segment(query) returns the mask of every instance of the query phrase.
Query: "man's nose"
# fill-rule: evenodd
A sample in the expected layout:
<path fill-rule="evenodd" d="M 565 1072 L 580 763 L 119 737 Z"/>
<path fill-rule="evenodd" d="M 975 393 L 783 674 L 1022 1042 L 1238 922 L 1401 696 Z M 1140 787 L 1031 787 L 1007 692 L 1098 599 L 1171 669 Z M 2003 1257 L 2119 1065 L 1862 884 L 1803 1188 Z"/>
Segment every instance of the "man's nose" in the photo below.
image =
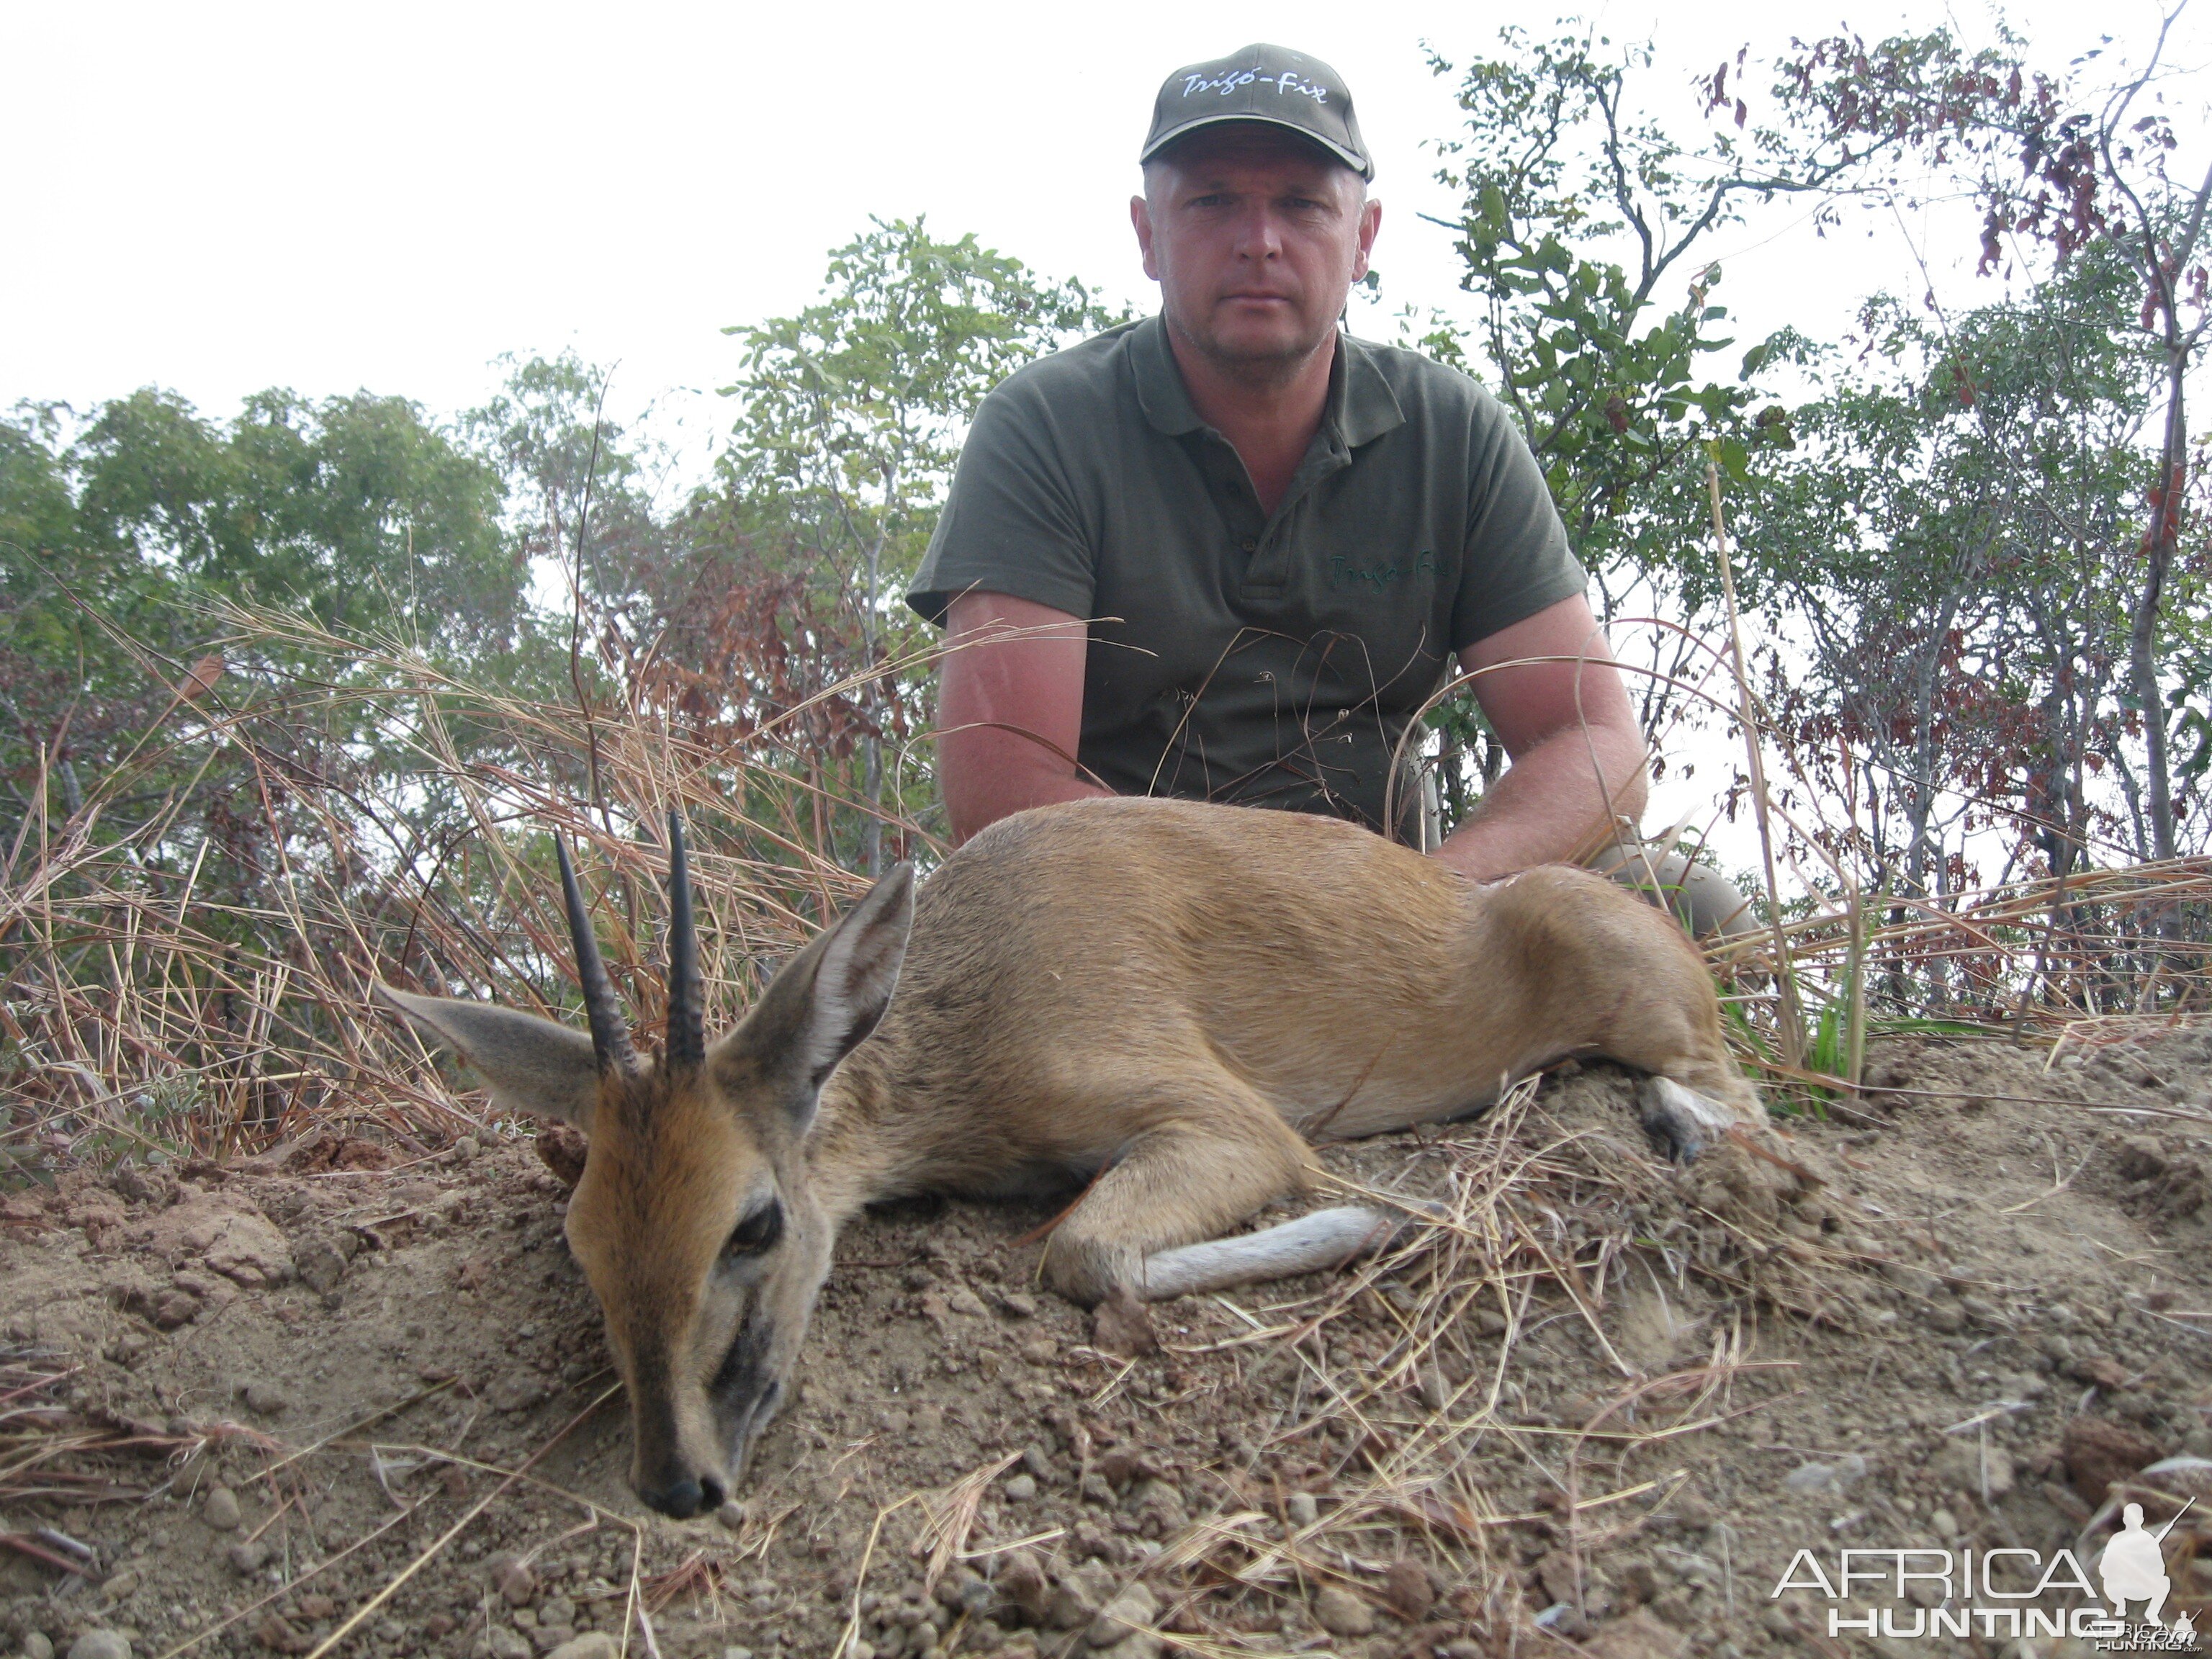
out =
<path fill-rule="evenodd" d="M 1249 209 L 1243 216 L 1238 228 L 1237 252 L 1241 258 L 1261 261 L 1279 256 L 1282 250 L 1282 240 L 1276 216 L 1271 205 L 1262 204 Z"/>

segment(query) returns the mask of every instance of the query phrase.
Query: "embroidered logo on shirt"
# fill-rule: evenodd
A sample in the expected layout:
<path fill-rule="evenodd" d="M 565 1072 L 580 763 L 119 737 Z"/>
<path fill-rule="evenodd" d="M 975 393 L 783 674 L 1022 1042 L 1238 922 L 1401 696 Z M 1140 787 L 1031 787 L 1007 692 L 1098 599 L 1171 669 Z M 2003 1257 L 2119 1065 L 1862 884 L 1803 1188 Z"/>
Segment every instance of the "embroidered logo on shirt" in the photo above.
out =
<path fill-rule="evenodd" d="M 1425 550 L 1408 560 L 1381 558 L 1363 565 L 1345 554 L 1330 556 L 1329 584 L 1333 591 L 1346 591 L 1363 585 L 1378 596 L 1393 583 L 1410 574 L 1432 576 L 1437 573 L 1434 552 Z"/>

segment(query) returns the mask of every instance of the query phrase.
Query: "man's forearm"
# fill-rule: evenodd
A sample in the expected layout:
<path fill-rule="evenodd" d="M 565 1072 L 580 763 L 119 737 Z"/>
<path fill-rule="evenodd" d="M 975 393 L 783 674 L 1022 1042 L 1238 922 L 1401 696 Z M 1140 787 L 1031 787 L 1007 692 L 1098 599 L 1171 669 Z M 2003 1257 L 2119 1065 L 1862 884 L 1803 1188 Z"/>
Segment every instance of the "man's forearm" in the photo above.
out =
<path fill-rule="evenodd" d="M 970 728 L 965 731 L 949 731 L 940 738 L 940 781 L 955 842 L 963 842 L 995 820 L 1030 807 L 1108 794 L 1111 792 L 1077 776 L 1071 764 L 1046 750 L 1025 732 Z"/>
<path fill-rule="evenodd" d="M 1461 874 L 1486 881 L 1540 864 L 1573 860 L 1593 851 L 1616 817 L 1639 817 L 1646 799 L 1645 751 L 1638 737 L 1611 727 L 1565 729 L 1522 755 L 1486 793 L 1475 812 L 1434 854 Z"/>

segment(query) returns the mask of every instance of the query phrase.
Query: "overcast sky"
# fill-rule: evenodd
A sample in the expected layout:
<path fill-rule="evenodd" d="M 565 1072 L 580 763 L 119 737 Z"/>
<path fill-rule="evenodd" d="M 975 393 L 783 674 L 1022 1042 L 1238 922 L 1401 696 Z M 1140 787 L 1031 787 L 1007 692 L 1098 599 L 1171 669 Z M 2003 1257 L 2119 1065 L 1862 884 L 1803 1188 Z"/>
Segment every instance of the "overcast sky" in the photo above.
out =
<path fill-rule="evenodd" d="M 1387 304 L 1450 302 L 1457 274 L 1446 235 L 1416 216 L 1450 210 L 1423 144 L 1454 129 L 1449 86 L 1427 70 L 1422 41 L 1463 61 L 1512 15 L 1543 25 L 1548 11 L 1400 1 L 1232 6 L 1209 0 L 1120 6 L 759 4 L 32 5 L 0 6 L 0 106 L 9 112 L 4 260 L 0 258 L 0 407 L 27 397 L 87 405 L 150 382 L 173 387 L 216 415 L 256 388 L 402 392 L 445 412 L 479 401 L 497 379 L 491 358 L 570 346 L 618 371 L 611 407 L 631 410 L 671 390 L 726 382 L 736 355 L 720 329 L 799 307 L 813 295 L 826 251 L 878 216 L 913 216 L 1147 305 L 1124 207 L 1152 93 L 1168 70 L 1266 37 L 1324 58 L 1346 76 L 1378 165 L 1386 222 L 1376 257 Z M 1871 288 L 1918 283 L 1891 221 L 1819 243 L 1792 208 L 1729 238 L 1726 296 L 1759 322 L 1830 323 Z M 1656 35 L 1663 96 L 1748 41 L 1756 51 L 1849 19 L 1867 35 L 1946 19 L 1979 37 L 1989 15 L 1977 6 L 1875 4 L 1832 16 L 1733 0 L 1655 7 L 1647 2 L 1588 9 L 1617 40 Z M 2141 43 L 2158 16 L 2148 0 L 2036 2 L 2008 9 L 2041 62 L 2061 64 L 2107 27 Z M 720 411 L 678 398 L 696 428 Z"/>

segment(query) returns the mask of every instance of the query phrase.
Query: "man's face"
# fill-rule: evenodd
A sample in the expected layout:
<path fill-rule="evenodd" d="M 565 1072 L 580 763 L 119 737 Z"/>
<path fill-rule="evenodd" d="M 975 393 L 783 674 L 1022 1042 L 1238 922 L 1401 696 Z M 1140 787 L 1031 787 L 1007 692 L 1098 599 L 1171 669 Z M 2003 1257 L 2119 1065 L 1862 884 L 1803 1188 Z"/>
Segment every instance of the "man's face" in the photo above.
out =
<path fill-rule="evenodd" d="M 1166 323 L 1182 342 L 1242 379 L 1287 379 L 1330 338 L 1352 283 L 1365 275 L 1381 206 L 1367 199 L 1359 175 L 1294 136 L 1261 123 L 1228 123 L 1195 133 L 1147 167 L 1146 193 L 1132 200 L 1132 215 L 1147 274 L 1161 283 Z"/>

